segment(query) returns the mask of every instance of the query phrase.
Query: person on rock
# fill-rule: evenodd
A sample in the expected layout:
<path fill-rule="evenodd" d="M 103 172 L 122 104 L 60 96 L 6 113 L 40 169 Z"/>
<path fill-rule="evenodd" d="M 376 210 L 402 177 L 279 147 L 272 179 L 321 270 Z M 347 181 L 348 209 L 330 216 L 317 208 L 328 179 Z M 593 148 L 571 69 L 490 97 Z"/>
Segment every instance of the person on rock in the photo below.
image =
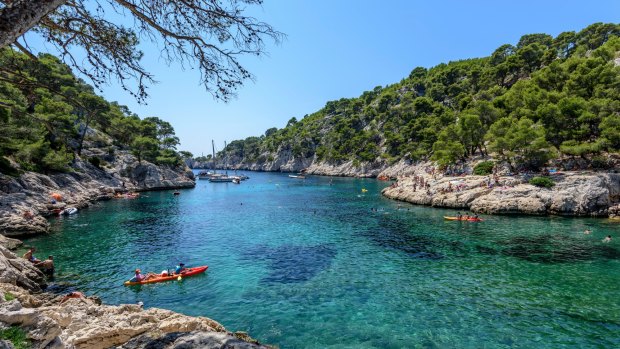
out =
<path fill-rule="evenodd" d="M 34 265 L 38 268 L 53 273 L 54 269 L 54 265 L 53 256 L 50 255 L 46 260 L 35 262 Z"/>
<path fill-rule="evenodd" d="M 33 255 L 36 251 L 36 248 L 32 247 L 34 248 L 30 248 L 23 256 L 23 258 L 31 262 L 32 263 L 37 263 L 41 261 Z"/>
<path fill-rule="evenodd" d="M 61 304 L 69 300 L 70 299 L 85 299 L 86 297 L 82 292 L 74 291 L 75 292 L 71 292 L 66 295 L 61 299 L 60 304 Z"/>

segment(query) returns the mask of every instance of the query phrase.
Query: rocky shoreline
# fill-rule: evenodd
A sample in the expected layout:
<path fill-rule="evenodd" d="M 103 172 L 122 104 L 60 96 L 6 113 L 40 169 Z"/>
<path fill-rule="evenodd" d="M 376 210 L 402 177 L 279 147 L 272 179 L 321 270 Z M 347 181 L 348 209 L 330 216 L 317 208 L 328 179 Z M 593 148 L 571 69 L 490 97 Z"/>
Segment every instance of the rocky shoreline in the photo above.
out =
<path fill-rule="evenodd" d="M 477 176 L 473 175 L 456 177 L 444 176 L 434 176 L 424 173 L 413 174 L 399 177 L 395 184 L 383 190 L 381 194 L 392 199 L 422 205 L 445 208 L 451 208 L 486 214 L 515 214 L 607 217 L 615 218 L 620 211 L 620 173 L 584 172 L 563 172 L 549 177 L 556 183 L 552 188 L 537 187 L 527 182 L 533 175 L 497 176 Z"/>
<path fill-rule="evenodd" d="M 74 172 L 48 175 L 31 172 L 24 173 L 17 178 L 0 174 L 0 328 L 18 327 L 26 336 L 33 348 L 125 348 L 129 349 L 150 348 L 270 348 L 259 343 L 243 332 L 229 332 L 220 323 L 205 317 L 193 317 L 158 308 L 143 309 L 141 305 L 103 305 L 97 297 L 86 297 L 77 291 L 77 298 L 46 292 L 47 285 L 46 276 L 32 264 L 11 251 L 22 245 L 20 240 L 11 238 L 46 233 L 50 230 L 47 218 L 53 210 L 68 207 L 85 208 L 97 201 L 112 199 L 116 193 L 187 188 L 193 188 L 195 184 L 193 173 L 188 169 L 180 171 L 154 165 L 145 161 L 139 162 L 130 154 L 119 154 L 108 167 L 98 168 L 87 162 L 78 160 L 73 164 Z M 0 348 L 14 348 L 10 341 L 0 340 Z M 54 193 L 60 195 L 63 199 L 54 203 L 50 199 Z"/>
<path fill-rule="evenodd" d="M 32 347 L 37 349 L 50 348 L 86 348 L 90 349 L 117 348 L 135 349 L 150 348 L 269 348 L 252 339 L 244 332 L 231 332 L 215 321 L 205 317 L 193 317 L 158 308 L 143 309 L 141 305 L 126 304 L 117 306 L 103 305 L 97 297 L 86 297 L 79 293 L 72 293 L 73 297 L 45 292 L 46 282 L 45 276 L 29 262 L 11 252 L 7 246 L 19 245 L 19 241 L 0 236 L 0 329 L 15 326 L 25 333 Z M 12 344 L 5 340 L 0 340 L 0 348 L 13 348 Z"/>
<path fill-rule="evenodd" d="M 509 170 L 505 168 L 500 171 L 498 181 L 491 186 L 486 184 L 491 181 L 488 176 L 447 176 L 427 173 L 427 169 L 434 167 L 431 162 L 411 163 L 402 160 L 391 165 L 381 161 L 356 165 L 351 161 L 336 165 L 316 161 L 316 159 L 296 159 L 291 156 L 281 156 L 273 161 L 260 164 L 252 164 L 238 163 L 227 168 L 234 170 L 248 170 L 274 172 L 298 172 L 302 170 L 311 175 L 342 176 L 366 178 L 379 177 L 397 179 L 397 186 L 384 189 L 381 194 L 391 199 L 427 206 L 458 209 L 487 214 L 516 214 L 608 217 L 620 220 L 620 174 L 615 171 L 571 171 L 559 172 L 551 177 L 557 184 L 550 189 L 536 187 L 527 182 L 534 174 L 508 176 Z M 414 191 L 415 178 L 423 178 L 425 185 L 424 191 L 419 189 L 419 184 Z M 473 166 L 473 162 L 463 165 L 465 172 L 471 173 Z M 459 185 L 460 190 L 456 191 L 448 191 L 449 187 Z M 556 164 L 572 166 L 584 165 L 583 164 Z M 617 156 L 612 163 L 618 164 Z"/>
<path fill-rule="evenodd" d="M 105 167 L 96 167 L 87 161 L 77 160 L 73 166 L 74 172 L 45 175 L 33 172 L 26 172 L 17 177 L 11 177 L 0 173 L 0 235 L 15 237 L 48 233 L 50 225 L 46 218 L 52 214 L 54 209 L 63 209 L 67 207 L 85 208 L 97 201 L 113 199 L 115 193 L 188 188 L 193 188 L 195 184 L 192 171 L 188 169 L 180 171 L 155 165 L 145 161 L 140 162 L 132 155 L 125 153 L 114 156 L 116 160 Z M 52 194 L 59 194 L 62 200 L 52 201 Z"/>

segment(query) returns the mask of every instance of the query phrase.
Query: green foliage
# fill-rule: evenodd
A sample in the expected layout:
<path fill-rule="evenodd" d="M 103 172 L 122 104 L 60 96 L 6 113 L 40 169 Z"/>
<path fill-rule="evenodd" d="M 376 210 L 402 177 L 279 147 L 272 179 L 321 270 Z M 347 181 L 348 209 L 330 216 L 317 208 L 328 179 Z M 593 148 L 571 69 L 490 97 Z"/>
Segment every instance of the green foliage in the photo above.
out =
<path fill-rule="evenodd" d="M 8 340 L 12 343 L 15 349 L 27 349 L 31 347 L 31 343 L 27 336 L 26 331 L 20 327 L 16 326 L 12 326 L 5 329 L 0 329 L 0 339 Z"/>
<path fill-rule="evenodd" d="M 591 161 L 592 167 L 595 169 L 609 169 L 611 166 L 610 161 L 604 156 L 594 156 Z"/>
<path fill-rule="evenodd" d="M 10 301 L 15 299 L 16 298 L 12 293 L 8 292 L 7 291 L 4 295 L 5 302 L 6 301 Z"/>
<path fill-rule="evenodd" d="M 132 146 L 132 153 L 137 157 L 140 163 L 144 159 L 148 160 L 152 160 L 156 159 L 158 152 L 158 147 L 159 145 L 156 139 L 144 136 L 139 136 L 133 141 Z"/>
<path fill-rule="evenodd" d="M 487 134 L 487 138 L 489 142 L 489 149 L 496 152 L 501 159 L 509 162 L 513 165 L 526 165 L 529 167 L 537 168 L 543 165 L 546 161 L 554 156 L 554 152 L 550 145 L 545 139 L 545 135 L 544 128 L 540 125 L 525 117 L 519 120 L 511 117 L 506 117 L 493 124 Z"/>
<path fill-rule="evenodd" d="M 492 174 L 495 163 L 492 161 L 482 161 L 475 165 L 473 172 L 476 175 L 482 176 Z"/>
<path fill-rule="evenodd" d="M 456 127 L 452 126 L 448 126 L 440 133 L 438 141 L 433 144 L 433 154 L 431 159 L 437 162 L 442 167 L 453 164 L 464 156 L 465 150 L 464 146 L 458 141 L 458 131 Z"/>
<path fill-rule="evenodd" d="M 126 108 L 114 102 L 110 103 L 94 93 L 93 88 L 74 76 L 69 68 L 52 55 L 43 54 L 35 61 L 21 53 L 5 48 L 0 50 L 0 71 L 3 77 L 0 82 L 0 172 L 7 174 L 17 174 L 18 170 L 12 167 L 9 158 L 19 164 L 19 169 L 45 172 L 56 171 L 70 171 L 75 154 L 79 155 L 88 142 L 99 147 L 109 146 L 111 156 L 115 155 L 106 135 L 112 136 L 113 143 L 122 149 L 130 150 L 150 161 L 176 166 L 180 161 L 180 157 L 176 151 L 179 141 L 169 123 L 156 117 L 141 119 Z M 101 166 L 97 159 L 90 158 L 92 165 Z"/>
<path fill-rule="evenodd" d="M 540 187 L 549 188 L 554 187 L 555 183 L 551 178 L 547 177 L 533 177 L 533 178 L 529 180 L 529 184 Z"/>
<path fill-rule="evenodd" d="M 399 83 L 363 92 L 358 98 L 345 98 L 327 102 L 321 110 L 301 118 L 291 118 L 283 129 L 270 128 L 260 137 L 252 137 L 231 143 L 224 151 L 237 161 L 253 162 L 260 158 L 274 158 L 279 152 L 291 152 L 297 159 L 315 156 L 321 161 L 337 164 L 345 161 L 370 162 L 382 159 L 389 161 L 430 159 L 445 167 L 475 155 L 492 155 L 509 162 L 514 167 L 539 167 L 559 153 L 590 158 L 593 154 L 620 151 L 620 67 L 613 65 L 620 48 L 620 25 L 596 23 L 579 32 L 564 32 L 555 37 L 541 33 L 524 35 L 516 45 L 508 44 L 500 46 L 488 57 L 450 62 L 427 69 L 418 67 Z"/>

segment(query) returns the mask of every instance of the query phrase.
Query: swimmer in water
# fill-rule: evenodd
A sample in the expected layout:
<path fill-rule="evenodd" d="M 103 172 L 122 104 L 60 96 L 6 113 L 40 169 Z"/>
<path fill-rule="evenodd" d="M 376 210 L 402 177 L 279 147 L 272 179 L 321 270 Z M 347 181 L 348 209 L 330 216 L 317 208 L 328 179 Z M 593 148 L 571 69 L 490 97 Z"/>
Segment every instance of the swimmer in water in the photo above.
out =
<path fill-rule="evenodd" d="M 611 239 L 611 235 L 609 235 L 603 239 L 602 242 L 607 243 L 611 242 L 612 238 Z"/>

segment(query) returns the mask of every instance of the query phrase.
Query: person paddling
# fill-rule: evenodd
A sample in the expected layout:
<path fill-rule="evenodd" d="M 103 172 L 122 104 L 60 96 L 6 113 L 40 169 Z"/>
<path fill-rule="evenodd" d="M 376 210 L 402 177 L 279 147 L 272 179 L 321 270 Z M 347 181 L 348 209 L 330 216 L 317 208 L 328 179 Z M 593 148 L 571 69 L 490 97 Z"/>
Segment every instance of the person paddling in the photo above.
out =
<path fill-rule="evenodd" d="M 147 281 L 157 276 L 156 274 L 152 273 L 148 273 L 145 275 L 141 274 L 141 270 L 140 269 L 136 269 L 134 278 L 131 279 L 132 282 L 140 282 Z"/>
<path fill-rule="evenodd" d="M 182 274 L 185 270 L 186 272 L 186 268 L 184 263 L 178 263 L 180 264 L 176 266 L 175 270 L 175 274 Z"/>

